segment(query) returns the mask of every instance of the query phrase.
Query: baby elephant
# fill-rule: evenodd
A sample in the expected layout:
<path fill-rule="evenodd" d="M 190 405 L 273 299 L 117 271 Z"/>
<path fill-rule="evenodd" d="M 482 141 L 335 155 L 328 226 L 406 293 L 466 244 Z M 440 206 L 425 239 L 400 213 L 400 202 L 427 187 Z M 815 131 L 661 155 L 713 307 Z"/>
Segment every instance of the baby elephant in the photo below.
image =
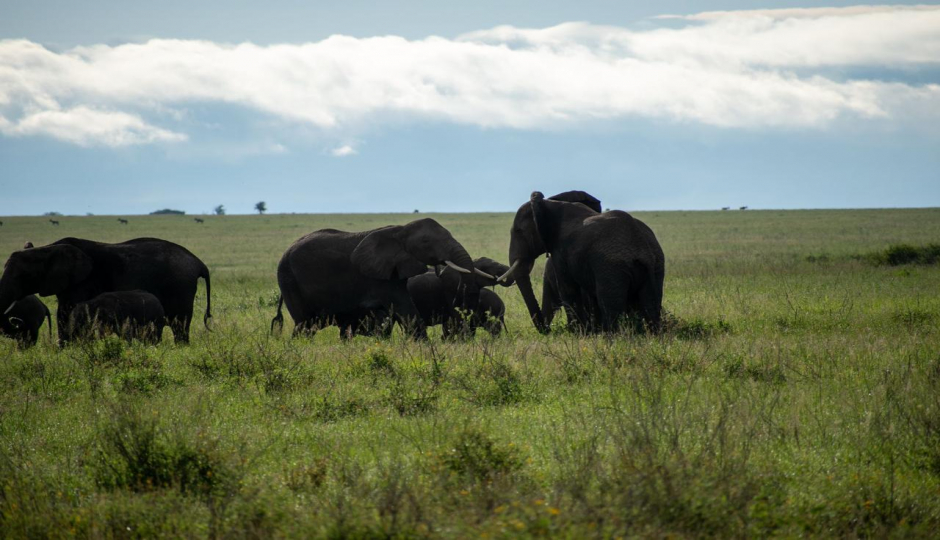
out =
<path fill-rule="evenodd" d="M 473 263 L 480 290 L 475 307 L 470 314 L 468 324 L 464 327 L 462 311 L 469 311 L 467 301 L 460 296 L 458 288 L 460 281 L 457 272 L 447 266 L 439 272 L 432 271 L 410 278 L 407 284 L 408 291 L 416 308 L 427 326 L 442 325 L 444 338 L 450 338 L 456 333 L 464 333 L 471 337 L 477 328 L 484 328 L 495 336 L 499 335 L 505 325 L 504 321 L 505 305 L 496 293 L 483 287 L 496 285 L 498 277 L 508 271 L 509 267 L 487 258 L 477 258 Z M 498 284 L 509 287 L 514 284 L 513 279 Z"/>
<path fill-rule="evenodd" d="M 51 337 L 52 329 L 51 316 L 47 307 L 34 295 L 29 295 L 14 303 L 8 311 L 0 316 L 0 334 L 15 340 L 23 347 L 27 348 L 35 345 L 38 340 L 40 329 L 45 319 L 49 321 L 49 331 Z"/>
<path fill-rule="evenodd" d="M 137 339 L 143 342 L 155 344 L 160 341 L 165 321 L 164 310 L 159 300 L 153 294 L 140 290 L 103 293 L 90 300 L 77 304 L 70 315 L 69 322 L 75 335 L 88 339 L 96 338 L 112 332 L 129 341 Z"/>

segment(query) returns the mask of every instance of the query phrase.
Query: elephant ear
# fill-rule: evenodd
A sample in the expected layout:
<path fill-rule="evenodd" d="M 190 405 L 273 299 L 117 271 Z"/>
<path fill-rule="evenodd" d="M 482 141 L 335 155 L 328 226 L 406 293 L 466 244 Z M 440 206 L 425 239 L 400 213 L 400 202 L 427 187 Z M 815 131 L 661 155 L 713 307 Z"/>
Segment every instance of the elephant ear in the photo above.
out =
<path fill-rule="evenodd" d="M 583 191 L 569 191 L 554 195 L 548 199 L 565 202 L 579 203 L 588 207 L 598 213 L 602 213 L 602 208 L 601 201 L 588 193 Z"/>
<path fill-rule="evenodd" d="M 530 203 L 532 210 L 533 221 L 537 232 L 543 244 L 548 252 L 551 252 L 554 246 L 554 239 L 556 226 L 550 214 L 547 201 L 541 192 L 536 191 L 531 194 Z"/>
<path fill-rule="evenodd" d="M 424 273 L 427 269 L 426 265 L 406 251 L 398 236 L 401 227 L 388 227 L 374 231 L 365 237 L 354 250 L 351 256 L 352 265 L 362 274 L 373 279 L 406 279 Z"/>
<path fill-rule="evenodd" d="M 68 245 L 52 245 L 42 248 L 32 248 L 26 253 L 33 254 L 42 253 L 43 276 L 41 280 L 37 291 L 40 296 L 48 296 L 56 294 L 74 285 L 82 282 L 91 274 L 93 267 L 93 262 L 91 258 L 78 248 Z"/>

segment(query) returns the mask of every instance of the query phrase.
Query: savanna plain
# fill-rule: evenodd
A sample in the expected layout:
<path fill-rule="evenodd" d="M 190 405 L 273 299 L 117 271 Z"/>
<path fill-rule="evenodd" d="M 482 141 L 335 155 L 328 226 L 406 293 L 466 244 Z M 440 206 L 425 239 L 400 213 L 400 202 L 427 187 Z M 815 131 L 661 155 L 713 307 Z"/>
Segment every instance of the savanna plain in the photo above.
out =
<path fill-rule="evenodd" d="M 4 218 L 0 233 L 0 260 L 29 240 L 38 246 L 70 235 L 109 242 L 150 235 L 182 244 L 206 262 L 212 273 L 212 332 L 194 322 L 191 346 L 174 345 L 169 329 L 158 347 L 112 339 L 57 348 L 44 326 L 40 344 L 25 351 L 0 338 L 0 537 L 388 537 L 845 536 L 934 537 L 940 529 L 940 269 L 928 245 L 940 243 L 940 209 L 635 213 L 655 231 L 666 255 L 665 307 L 670 319 L 663 335 L 582 336 L 564 331 L 562 314 L 548 336 L 534 331 L 518 290 L 497 288 L 507 305 L 507 332 L 495 339 L 481 331 L 469 341 L 443 342 L 436 328 L 428 342 L 362 337 L 343 343 L 334 327 L 306 339 L 268 332 L 278 295 L 275 269 L 282 252 L 297 238 L 320 227 L 359 230 L 431 216 L 447 227 L 474 257 L 487 256 L 506 263 L 512 214 L 440 214 L 207 216 L 201 226 L 190 216 L 131 216 L 124 226 L 115 217 L 61 217 L 56 228 L 44 218 Z M 196 322 L 206 306 L 203 284 L 196 298 Z"/>

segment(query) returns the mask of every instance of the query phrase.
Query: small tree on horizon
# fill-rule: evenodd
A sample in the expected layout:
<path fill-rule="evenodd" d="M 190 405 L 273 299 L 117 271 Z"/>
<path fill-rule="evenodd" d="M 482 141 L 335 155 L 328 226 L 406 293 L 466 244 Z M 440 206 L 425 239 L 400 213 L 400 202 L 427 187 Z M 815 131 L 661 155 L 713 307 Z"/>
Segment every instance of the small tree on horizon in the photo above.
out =
<path fill-rule="evenodd" d="M 225 210 L 224 205 L 220 204 L 214 208 L 214 211 L 215 215 L 225 215 L 226 211 Z"/>
<path fill-rule="evenodd" d="M 254 208 L 258 211 L 259 215 L 264 213 L 267 209 L 265 201 L 261 201 L 257 203 L 256 204 Z"/>

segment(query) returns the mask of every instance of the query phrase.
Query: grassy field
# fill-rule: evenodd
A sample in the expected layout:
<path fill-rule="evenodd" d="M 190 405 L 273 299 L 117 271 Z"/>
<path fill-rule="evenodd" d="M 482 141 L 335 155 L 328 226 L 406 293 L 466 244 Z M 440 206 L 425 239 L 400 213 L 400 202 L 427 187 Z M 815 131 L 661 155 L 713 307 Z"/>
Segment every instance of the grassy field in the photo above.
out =
<path fill-rule="evenodd" d="M 507 304 L 509 334 L 495 340 L 481 333 L 469 343 L 442 343 L 436 329 L 429 343 L 361 338 L 342 344 L 334 327 L 309 340 L 267 335 L 278 292 L 274 269 L 283 250 L 300 235 L 325 226 L 355 231 L 412 220 L 412 215 L 284 215 L 207 217 L 203 226 L 184 216 L 130 216 L 126 227 L 111 217 L 63 217 L 55 228 L 43 218 L 2 218 L 0 261 L 29 239 L 38 246 L 68 235 L 111 242 L 150 235 L 181 243 L 203 259 L 212 271 L 214 333 L 195 324 L 191 347 L 177 347 L 169 336 L 156 348 L 112 340 L 57 349 L 46 335 L 36 348 L 20 352 L 10 340 L 0 339 L 0 536 L 430 537 L 489 536 L 936 536 L 940 520 L 940 269 L 936 264 L 888 265 L 878 256 L 891 245 L 940 243 L 940 209 L 909 210 L 692 212 L 636 213 L 655 230 L 667 257 L 665 307 L 677 321 L 663 336 L 579 337 L 559 330 L 541 337 L 532 328 L 518 290 L 497 289 Z M 511 214 L 432 214 L 472 253 L 506 262 Z M 200 321 L 206 294 L 200 284 L 195 318 Z"/>

